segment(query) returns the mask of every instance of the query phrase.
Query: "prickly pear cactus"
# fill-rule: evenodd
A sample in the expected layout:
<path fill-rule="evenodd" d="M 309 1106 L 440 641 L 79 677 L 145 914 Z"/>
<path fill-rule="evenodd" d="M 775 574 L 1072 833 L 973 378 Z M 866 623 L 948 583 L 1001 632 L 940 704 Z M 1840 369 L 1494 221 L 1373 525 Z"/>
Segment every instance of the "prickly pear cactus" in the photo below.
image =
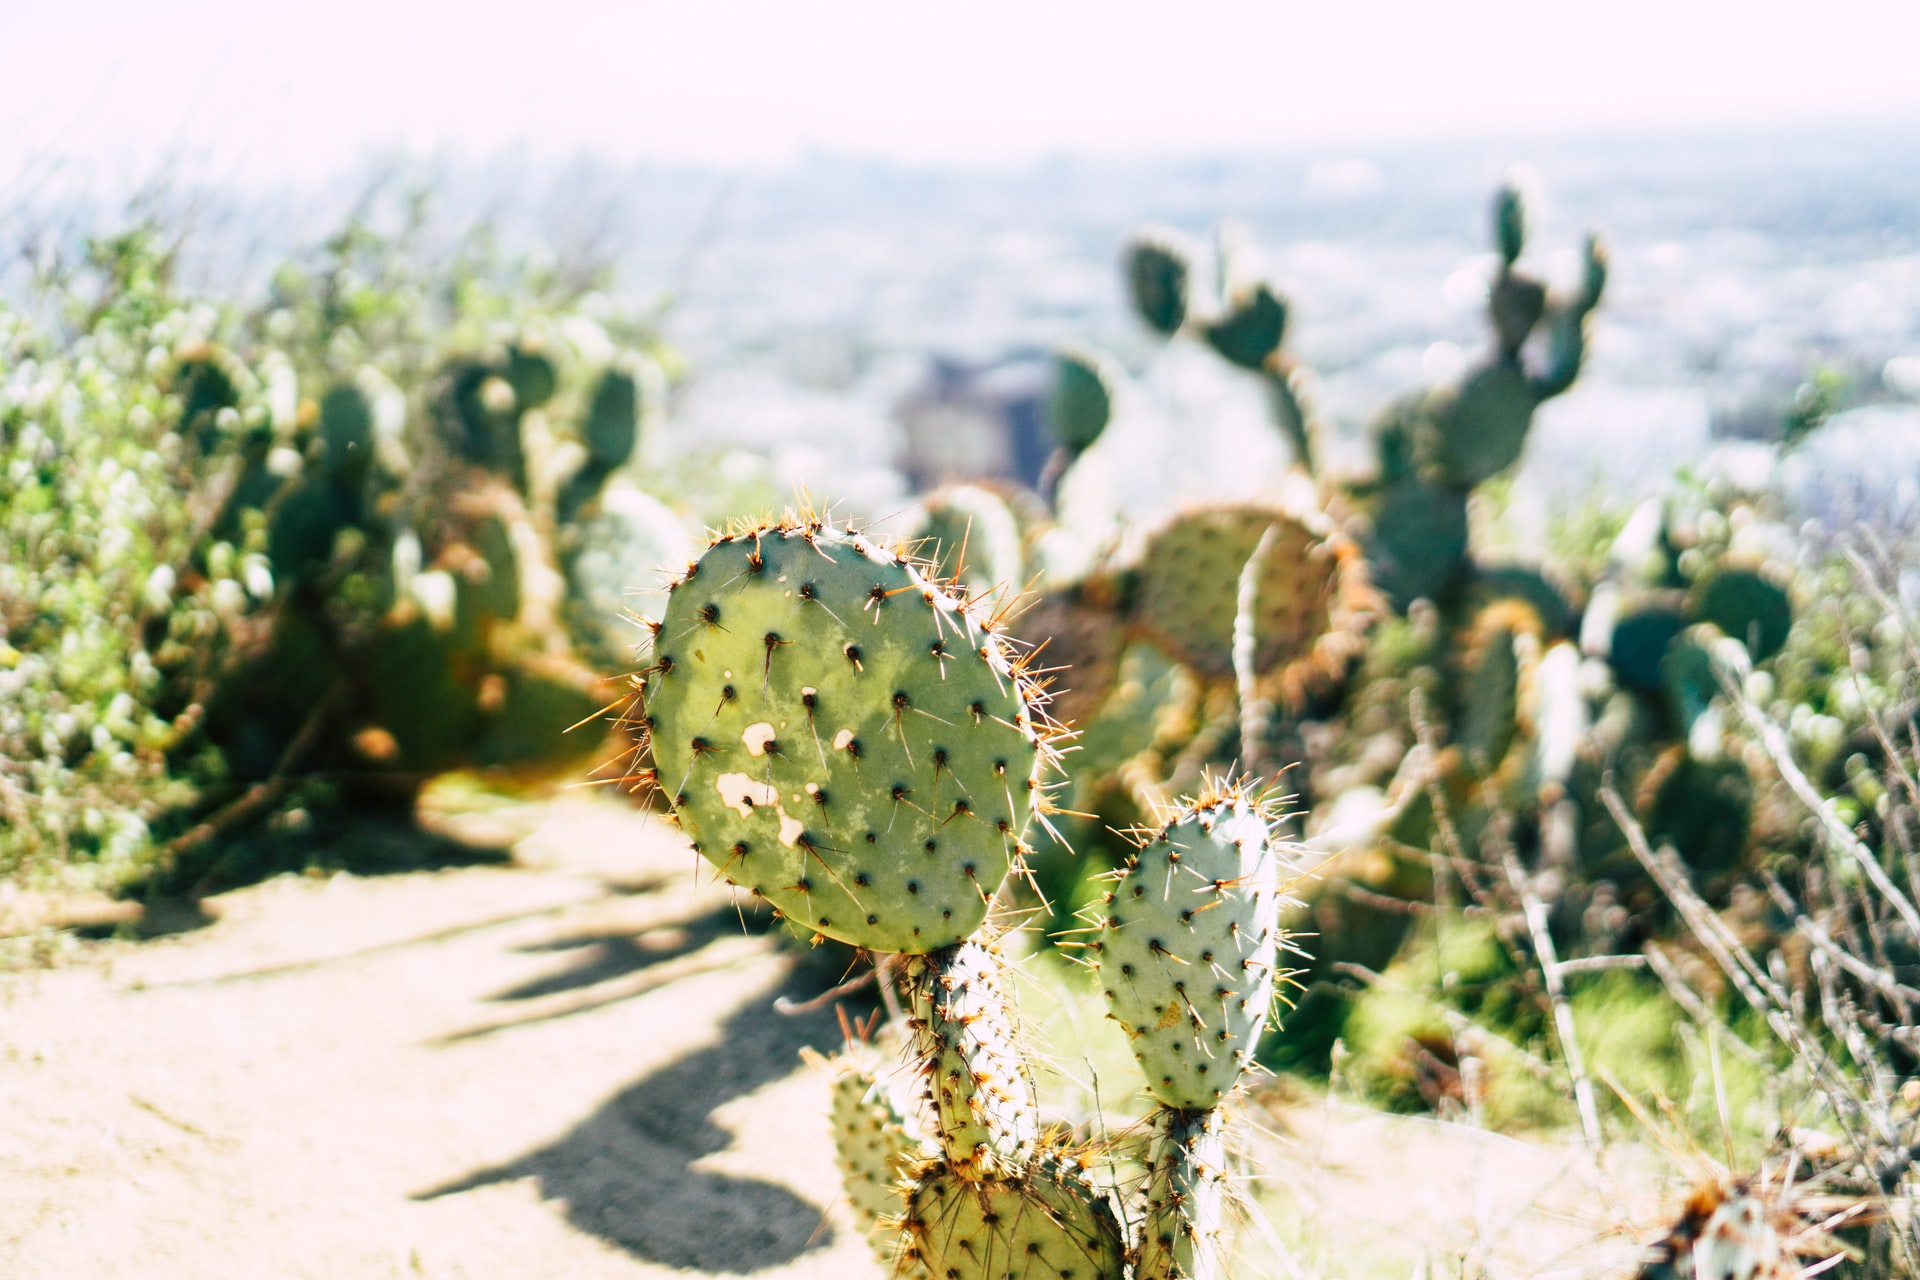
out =
<path fill-rule="evenodd" d="M 1162 1109 L 1152 1117 L 1147 1166 L 1147 1187 L 1136 1280 L 1222 1280 L 1226 1276 L 1222 1230 L 1229 1189 L 1226 1144 L 1226 1113 L 1218 1108 L 1198 1111 Z"/>
<path fill-rule="evenodd" d="M 1035 811 L 1047 749 L 1037 690 L 987 610 L 950 594 L 911 559 L 810 515 L 739 527 L 719 537 L 674 584 L 641 689 L 658 782 L 695 847 L 727 878 L 771 902 L 797 928 L 877 951 L 923 953 L 960 942 L 982 925 L 991 895 L 1023 851 L 1022 835 Z"/>
<path fill-rule="evenodd" d="M 1378 610 L 1361 555 L 1344 539 L 1284 510 L 1262 506 L 1203 508 L 1182 514 L 1150 538 L 1141 558 L 1130 614 L 1137 632 L 1206 677 L 1223 678 L 1233 675 L 1233 640 L 1241 574 L 1269 527 L 1276 531 L 1259 567 L 1254 599 L 1255 671 L 1270 673 L 1287 700 L 1297 705 L 1309 692 L 1339 679 L 1363 646 L 1365 631 Z"/>
<path fill-rule="evenodd" d="M 1284 856 L 1272 835 L 1273 811 L 1244 785 L 1216 785 L 1142 841 L 1135 855 L 1117 872 L 1094 949 L 1099 976 L 1111 1016 L 1124 1027 L 1154 1098 L 1170 1109 L 1203 1110 L 1216 1106 L 1243 1077 L 1271 1010 L 1283 937 L 1279 924 Z"/>

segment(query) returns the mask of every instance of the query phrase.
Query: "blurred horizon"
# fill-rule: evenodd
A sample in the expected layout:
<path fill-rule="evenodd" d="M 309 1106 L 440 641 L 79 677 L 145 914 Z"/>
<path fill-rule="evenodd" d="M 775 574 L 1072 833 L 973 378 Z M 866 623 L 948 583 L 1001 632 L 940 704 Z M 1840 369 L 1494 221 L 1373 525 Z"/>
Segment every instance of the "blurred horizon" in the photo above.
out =
<path fill-rule="evenodd" d="M 1909 124 L 1920 119 L 1920 88 L 1907 63 L 1920 37 L 1920 8 L 1876 0 L 1828 4 L 1817 22 L 1723 2 L 1681 5 L 1625 0 L 1605 16 L 1560 18 L 1510 0 L 1476 0 L 1447 7 L 1386 2 L 1301 9 L 1214 3 L 1186 7 L 1177 18 L 1140 4 L 973 5 L 964 18 L 852 0 L 793 7 L 759 0 L 692 6 L 565 0 L 533 14 L 511 4 L 391 6 L 356 0 L 271 20 L 235 0 L 183 0 L 163 6 L 90 0 L 67 6 L 17 6 L 0 16 L 0 70 L 10 90 L 0 107 L 0 182 L 53 157 L 135 176 L 161 157 L 188 157 L 216 182 L 252 189 L 321 181 L 375 155 L 450 156 L 469 162 L 524 143 L 556 157 L 769 169 L 823 153 L 942 168 L 1023 166 L 1052 155 L 1144 159 L 1432 140 L 1578 138 Z"/>

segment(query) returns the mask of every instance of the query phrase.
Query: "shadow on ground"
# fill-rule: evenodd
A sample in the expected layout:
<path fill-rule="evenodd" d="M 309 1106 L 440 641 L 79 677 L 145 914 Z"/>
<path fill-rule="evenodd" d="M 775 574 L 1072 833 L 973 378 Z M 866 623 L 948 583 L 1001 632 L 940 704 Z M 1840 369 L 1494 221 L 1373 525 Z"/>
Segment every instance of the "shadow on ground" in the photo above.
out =
<path fill-rule="evenodd" d="M 767 922 L 757 916 L 750 927 L 744 914 L 729 905 L 688 920 L 664 924 L 637 933 L 622 929 L 586 930 L 517 949 L 523 954 L 572 953 L 573 963 L 561 971 L 526 982 L 489 997 L 493 1001 L 514 1002 L 585 989 L 637 973 L 698 951 L 724 937 L 766 932 Z"/>
<path fill-rule="evenodd" d="M 710 1118 L 713 1111 L 797 1070 L 802 1046 L 828 1050 L 840 1040 L 838 1019 L 831 1008 L 790 1016 L 774 1012 L 773 999 L 807 1000 L 826 986 L 816 965 L 802 964 L 769 997 L 753 1001 L 719 1026 L 717 1043 L 671 1063 L 622 1091 L 560 1138 L 503 1166 L 482 1170 L 413 1196 L 421 1202 L 527 1177 L 537 1178 L 542 1197 L 563 1203 L 570 1224 L 649 1262 L 704 1271 L 748 1273 L 788 1263 L 806 1251 L 831 1244 L 831 1228 L 823 1224 L 825 1209 L 772 1182 L 707 1172 L 693 1167 L 695 1162 L 730 1145 L 733 1138 Z"/>

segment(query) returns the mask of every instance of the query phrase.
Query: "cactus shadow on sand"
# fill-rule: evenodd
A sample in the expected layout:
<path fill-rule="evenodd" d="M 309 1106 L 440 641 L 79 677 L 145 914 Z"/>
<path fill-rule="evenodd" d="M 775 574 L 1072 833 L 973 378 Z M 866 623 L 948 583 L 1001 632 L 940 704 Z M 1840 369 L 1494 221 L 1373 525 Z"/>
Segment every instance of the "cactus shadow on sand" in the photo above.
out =
<path fill-rule="evenodd" d="M 574 962 L 560 971 L 521 983 L 489 998 L 496 1002 L 520 1002 L 589 988 L 626 977 L 697 952 L 723 938 L 741 934 L 742 918 L 730 905 L 687 920 L 668 922 L 636 932 L 625 929 L 588 929 L 518 949 L 524 954 L 569 954 Z"/>
<path fill-rule="evenodd" d="M 696 1162 L 731 1145 L 734 1137 L 710 1119 L 715 1110 L 797 1070 L 801 1047 L 830 1048 L 840 1040 L 839 1024 L 831 1008 L 787 1017 L 773 1011 L 773 996 L 803 1000 L 821 991 L 820 975 L 804 964 L 766 999 L 751 1002 L 720 1025 L 714 1044 L 666 1065 L 618 1093 L 559 1139 L 512 1161 L 418 1193 L 412 1198 L 425 1201 L 529 1177 L 537 1179 L 542 1198 L 562 1203 L 570 1224 L 641 1259 L 672 1267 L 739 1274 L 780 1266 L 833 1240 L 824 1205 L 810 1202 L 777 1183 L 714 1173 L 695 1167 Z"/>

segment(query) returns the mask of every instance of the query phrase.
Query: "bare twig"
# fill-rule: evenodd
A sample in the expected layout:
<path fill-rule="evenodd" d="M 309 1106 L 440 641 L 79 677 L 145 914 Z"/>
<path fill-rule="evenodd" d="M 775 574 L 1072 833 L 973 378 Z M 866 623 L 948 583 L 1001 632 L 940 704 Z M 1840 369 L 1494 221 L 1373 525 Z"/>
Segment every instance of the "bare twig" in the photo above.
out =
<path fill-rule="evenodd" d="M 1503 862 L 1509 884 L 1519 898 L 1552 1009 L 1556 1033 L 1560 1041 L 1584 1137 L 1596 1163 L 1600 1159 L 1604 1145 L 1595 1099 L 1577 1037 L 1573 1013 L 1567 996 L 1563 971 L 1549 930 L 1547 910 L 1542 900 L 1534 893 L 1511 847 L 1504 849 Z"/>

